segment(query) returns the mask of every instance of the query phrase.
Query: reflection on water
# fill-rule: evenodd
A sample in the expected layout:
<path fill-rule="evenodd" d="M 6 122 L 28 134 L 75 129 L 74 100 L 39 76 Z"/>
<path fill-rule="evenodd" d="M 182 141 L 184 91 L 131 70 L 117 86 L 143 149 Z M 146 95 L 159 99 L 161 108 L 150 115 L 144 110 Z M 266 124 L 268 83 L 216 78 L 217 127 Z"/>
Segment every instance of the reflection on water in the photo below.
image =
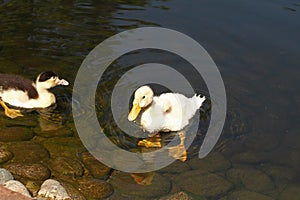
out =
<path fill-rule="evenodd" d="M 67 88 L 55 88 L 53 92 L 57 95 L 57 105 L 48 109 L 26 112 L 24 117 L 13 120 L 6 118 L 1 112 L 0 121 L 0 151 L 7 150 L 14 154 L 14 158 L 0 159 L 0 167 L 16 165 L 26 158 L 26 164 L 41 162 L 53 172 L 52 177 L 64 183 L 67 190 L 82 198 L 95 199 L 104 198 L 96 191 L 103 191 L 103 185 L 98 182 L 103 180 L 115 189 L 111 199 L 151 199 L 169 195 L 181 191 L 197 199 L 294 199 L 298 199 L 300 188 L 299 168 L 300 164 L 299 129 L 300 90 L 298 82 L 299 72 L 299 3 L 291 1 L 248 1 L 238 2 L 234 0 L 226 1 L 202 1 L 192 0 L 185 2 L 177 0 L 165 1 L 136 0 L 126 1 L 17 1 L 1 0 L 0 5 L 0 72 L 19 74 L 32 79 L 42 71 L 51 70 L 67 78 L 71 85 Z M 103 165 L 86 152 L 79 139 L 73 123 L 70 101 L 73 93 L 75 104 L 78 96 L 72 88 L 76 73 L 86 55 L 98 44 L 107 38 L 121 31 L 144 26 L 159 26 L 176 29 L 192 37 L 205 47 L 214 59 L 223 77 L 228 97 L 228 109 L 225 127 L 220 140 L 214 150 L 207 158 L 197 160 L 197 155 L 205 134 L 209 122 L 210 104 L 205 105 L 196 138 L 188 152 L 188 161 L 183 163 L 179 161 L 149 176 L 153 184 L 147 186 L 137 185 L 129 174 L 115 171 Z M 160 51 L 148 49 L 126 54 L 114 62 L 105 72 L 98 86 L 96 97 L 96 109 L 99 122 L 111 141 L 123 148 L 132 151 L 144 151 L 136 147 L 137 139 L 129 136 L 121 131 L 114 122 L 110 106 L 111 91 L 120 77 L 135 66 L 150 62 L 156 62 L 172 66 L 187 77 L 198 93 L 207 92 L 203 79 L 195 74 L 190 64 L 175 55 Z M 26 184 L 30 182 L 40 185 L 40 181 L 30 180 L 22 173 L 18 178 Z M 45 157 L 37 161 L 32 155 L 39 153 Z M 107 152 L 112 154 L 112 160 L 123 159 L 113 152 Z M 156 93 L 165 92 L 157 88 Z M 69 166 L 65 170 L 60 166 Z M 166 143 L 171 139 L 166 136 Z M 133 175 L 136 180 L 142 179 Z M 36 151 L 30 153 L 31 148 Z"/>

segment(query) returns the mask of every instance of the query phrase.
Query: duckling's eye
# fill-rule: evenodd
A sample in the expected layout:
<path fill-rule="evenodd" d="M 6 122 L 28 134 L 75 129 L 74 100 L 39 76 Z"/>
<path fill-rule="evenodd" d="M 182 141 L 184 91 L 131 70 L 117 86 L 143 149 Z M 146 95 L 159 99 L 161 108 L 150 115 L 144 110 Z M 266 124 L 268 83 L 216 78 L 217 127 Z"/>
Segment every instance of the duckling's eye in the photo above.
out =
<path fill-rule="evenodd" d="M 142 99 L 145 99 L 145 96 L 143 96 Z"/>
<path fill-rule="evenodd" d="M 58 77 L 54 76 L 53 76 L 52 75 L 51 80 L 54 80 Z"/>

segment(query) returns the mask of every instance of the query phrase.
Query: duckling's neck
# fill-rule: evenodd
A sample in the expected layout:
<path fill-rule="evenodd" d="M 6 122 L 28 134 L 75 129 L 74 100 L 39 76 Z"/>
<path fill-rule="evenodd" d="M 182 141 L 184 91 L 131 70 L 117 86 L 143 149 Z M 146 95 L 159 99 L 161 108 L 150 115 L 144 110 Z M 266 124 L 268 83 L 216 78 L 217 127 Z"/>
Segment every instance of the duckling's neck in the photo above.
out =
<path fill-rule="evenodd" d="M 47 107 L 55 103 L 56 101 L 54 94 L 49 91 L 49 90 L 42 86 L 38 84 L 35 84 L 36 88 L 37 91 L 39 96 L 38 97 L 35 101 L 36 106 L 34 107 L 43 107 L 41 108 Z"/>

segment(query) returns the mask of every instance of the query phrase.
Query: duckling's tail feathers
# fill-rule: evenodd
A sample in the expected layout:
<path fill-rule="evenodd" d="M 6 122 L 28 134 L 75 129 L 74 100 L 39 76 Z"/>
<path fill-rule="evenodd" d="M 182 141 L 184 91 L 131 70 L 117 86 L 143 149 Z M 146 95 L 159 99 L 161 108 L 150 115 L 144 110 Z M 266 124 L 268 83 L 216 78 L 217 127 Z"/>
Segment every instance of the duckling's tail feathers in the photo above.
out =
<path fill-rule="evenodd" d="M 206 97 L 202 95 L 199 95 L 195 94 L 194 97 L 196 100 L 197 108 L 199 109 L 202 105 L 203 103 L 206 99 Z"/>

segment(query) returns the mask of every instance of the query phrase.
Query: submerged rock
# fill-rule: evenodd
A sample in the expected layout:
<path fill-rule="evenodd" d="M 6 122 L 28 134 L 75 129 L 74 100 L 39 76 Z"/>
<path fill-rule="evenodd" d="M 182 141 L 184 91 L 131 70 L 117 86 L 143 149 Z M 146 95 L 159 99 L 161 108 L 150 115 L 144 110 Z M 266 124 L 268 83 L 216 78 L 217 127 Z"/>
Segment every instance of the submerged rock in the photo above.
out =
<path fill-rule="evenodd" d="M 3 168 L 0 168 L 0 184 L 4 184 L 6 182 L 10 180 L 13 180 L 14 178 L 11 173 L 7 170 Z"/>
<path fill-rule="evenodd" d="M 0 132 L 0 141 L 4 142 L 17 141 L 23 141 L 30 140 L 34 135 L 31 129 L 30 128 L 20 127 L 10 127 L 6 128 L 2 128 Z"/>
<path fill-rule="evenodd" d="M 79 138 L 71 137 L 54 137 L 56 138 L 51 138 L 47 140 L 44 141 L 43 144 L 45 147 L 50 153 L 51 157 L 63 157 L 76 158 L 78 153 L 79 153 L 86 150 Z"/>
<path fill-rule="evenodd" d="M 85 166 L 94 178 L 106 178 L 110 172 L 111 170 L 111 168 L 103 164 L 95 158 L 88 152 L 83 152 L 85 153 L 80 154 L 80 157 Z"/>
<path fill-rule="evenodd" d="M 59 178 L 72 178 L 79 177 L 83 175 L 83 168 L 80 162 L 75 159 L 68 158 L 64 157 L 57 157 L 52 159 L 51 159 L 49 163 L 49 167 L 51 168 L 52 176 Z"/>
<path fill-rule="evenodd" d="M 5 148 L 0 147 L 0 164 L 3 163 L 4 163 L 10 160 L 13 156 L 13 154 Z"/>
<path fill-rule="evenodd" d="M 117 174 L 115 174 L 111 177 L 110 182 L 113 186 L 115 189 L 116 193 L 123 197 L 127 197 L 129 199 L 140 199 L 155 198 L 163 196 L 169 193 L 170 189 L 171 189 L 171 185 L 170 181 L 166 178 L 156 173 L 155 173 L 153 177 L 152 184 L 150 185 L 140 185 L 135 182 L 132 176 L 128 173 L 121 172 Z"/>
<path fill-rule="evenodd" d="M 80 191 L 81 191 L 85 197 L 87 197 L 90 199 L 101 199 L 105 198 L 109 196 L 113 193 L 113 187 L 108 183 L 102 180 L 96 179 L 90 179 L 84 178 L 86 179 L 81 179 L 78 181 L 79 185 L 78 184 L 79 190 Z"/>
<path fill-rule="evenodd" d="M 159 200 L 193 200 L 193 198 L 189 196 L 189 195 L 184 192 L 179 192 L 171 195 L 169 195 L 165 197 L 160 198 Z"/>
<path fill-rule="evenodd" d="M 192 168 L 193 169 L 199 169 L 204 170 L 209 172 L 224 171 L 228 169 L 231 165 L 230 161 L 225 158 L 222 154 L 218 153 L 210 153 L 209 155 L 202 159 L 197 158 L 191 159 L 193 160 L 188 161 L 188 163 Z"/>
<path fill-rule="evenodd" d="M 244 190 L 240 190 L 242 191 L 236 191 L 230 194 L 228 198 L 226 199 L 229 200 L 274 200 L 273 198 L 262 194 L 250 191 Z"/>
<path fill-rule="evenodd" d="M 3 184 L 3 186 L 11 190 L 19 193 L 25 196 L 30 197 L 31 197 L 31 196 L 28 191 L 26 187 L 20 182 L 15 180 L 11 180 L 7 181 L 7 182 Z"/>
<path fill-rule="evenodd" d="M 264 153 L 260 152 L 256 153 L 258 152 L 248 151 L 244 151 L 246 152 L 239 153 L 234 155 L 231 159 L 232 162 L 234 163 L 251 164 L 256 164 L 261 163 L 265 161 L 266 161 L 266 157 L 265 157 Z"/>
<path fill-rule="evenodd" d="M 30 165 L 12 163 L 5 166 L 13 175 L 23 177 L 27 179 L 41 181 L 45 180 L 50 177 L 50 171 L 48 168 L 41 164 L 28 164 Z"/>
<path fill-rule="evenodd" d="M 86 200 L 86 199 L 82 193 L 77 189 L 78 188 L 69 183 L 65 182 L 61 182 L 61 184 L 66 190 L 68 194 L 72 200 Z"/>
<path fill-rule="evenodd" d="M 40 144 L 30 141 L 24 141 L 20 142 L 14 142 L 10 143 L 7 145 L 7 149 L 12 152 L 14 156 L 12 160 L 14 162 L 19 163 L 32 164 L 37 163 L 48 160 L 49 158 L 49 154 L 47 150 Z"/>
<path fill-rule="evenodd" d="M 247 167 L 237 167 L 239 168 L 235 168 L 228 170 L 227 175 L 228 179 L 235 183 L 236 187 L 240 187 L 244 186 L 248 189 L 252 191 L 259 192 L 266 192 L 270 191 L 274 189 L 274 185 L 270 178 L 266 174 L 259 170 Z"/>
<path fill-rule="evenodd" d="M 300 185 L 292 185 L 288 187 L 280 194 L 280 200 L 299 200 L 300 194 Z"/>
<path fill-rule="evenodd" d="M 38 197 L 43 197 L 55 200 L 71 200 L 70 196 L 67 193 L 63 186 L 57 181 L 52 179 L 47 179 L 41 186 L 41 188 L 38 193 Z"/>
<path fill-rule="evenodd" d="M 175 178 L 175 183 L 180 186 L 180 188 L 186 191 L 200 196 L 207 197 L 216 197 L 226 193 L 232 188 L 232 184 L 220 176 L 206 171 L 204 170 L 193 170 L 182 174 Z"/>

